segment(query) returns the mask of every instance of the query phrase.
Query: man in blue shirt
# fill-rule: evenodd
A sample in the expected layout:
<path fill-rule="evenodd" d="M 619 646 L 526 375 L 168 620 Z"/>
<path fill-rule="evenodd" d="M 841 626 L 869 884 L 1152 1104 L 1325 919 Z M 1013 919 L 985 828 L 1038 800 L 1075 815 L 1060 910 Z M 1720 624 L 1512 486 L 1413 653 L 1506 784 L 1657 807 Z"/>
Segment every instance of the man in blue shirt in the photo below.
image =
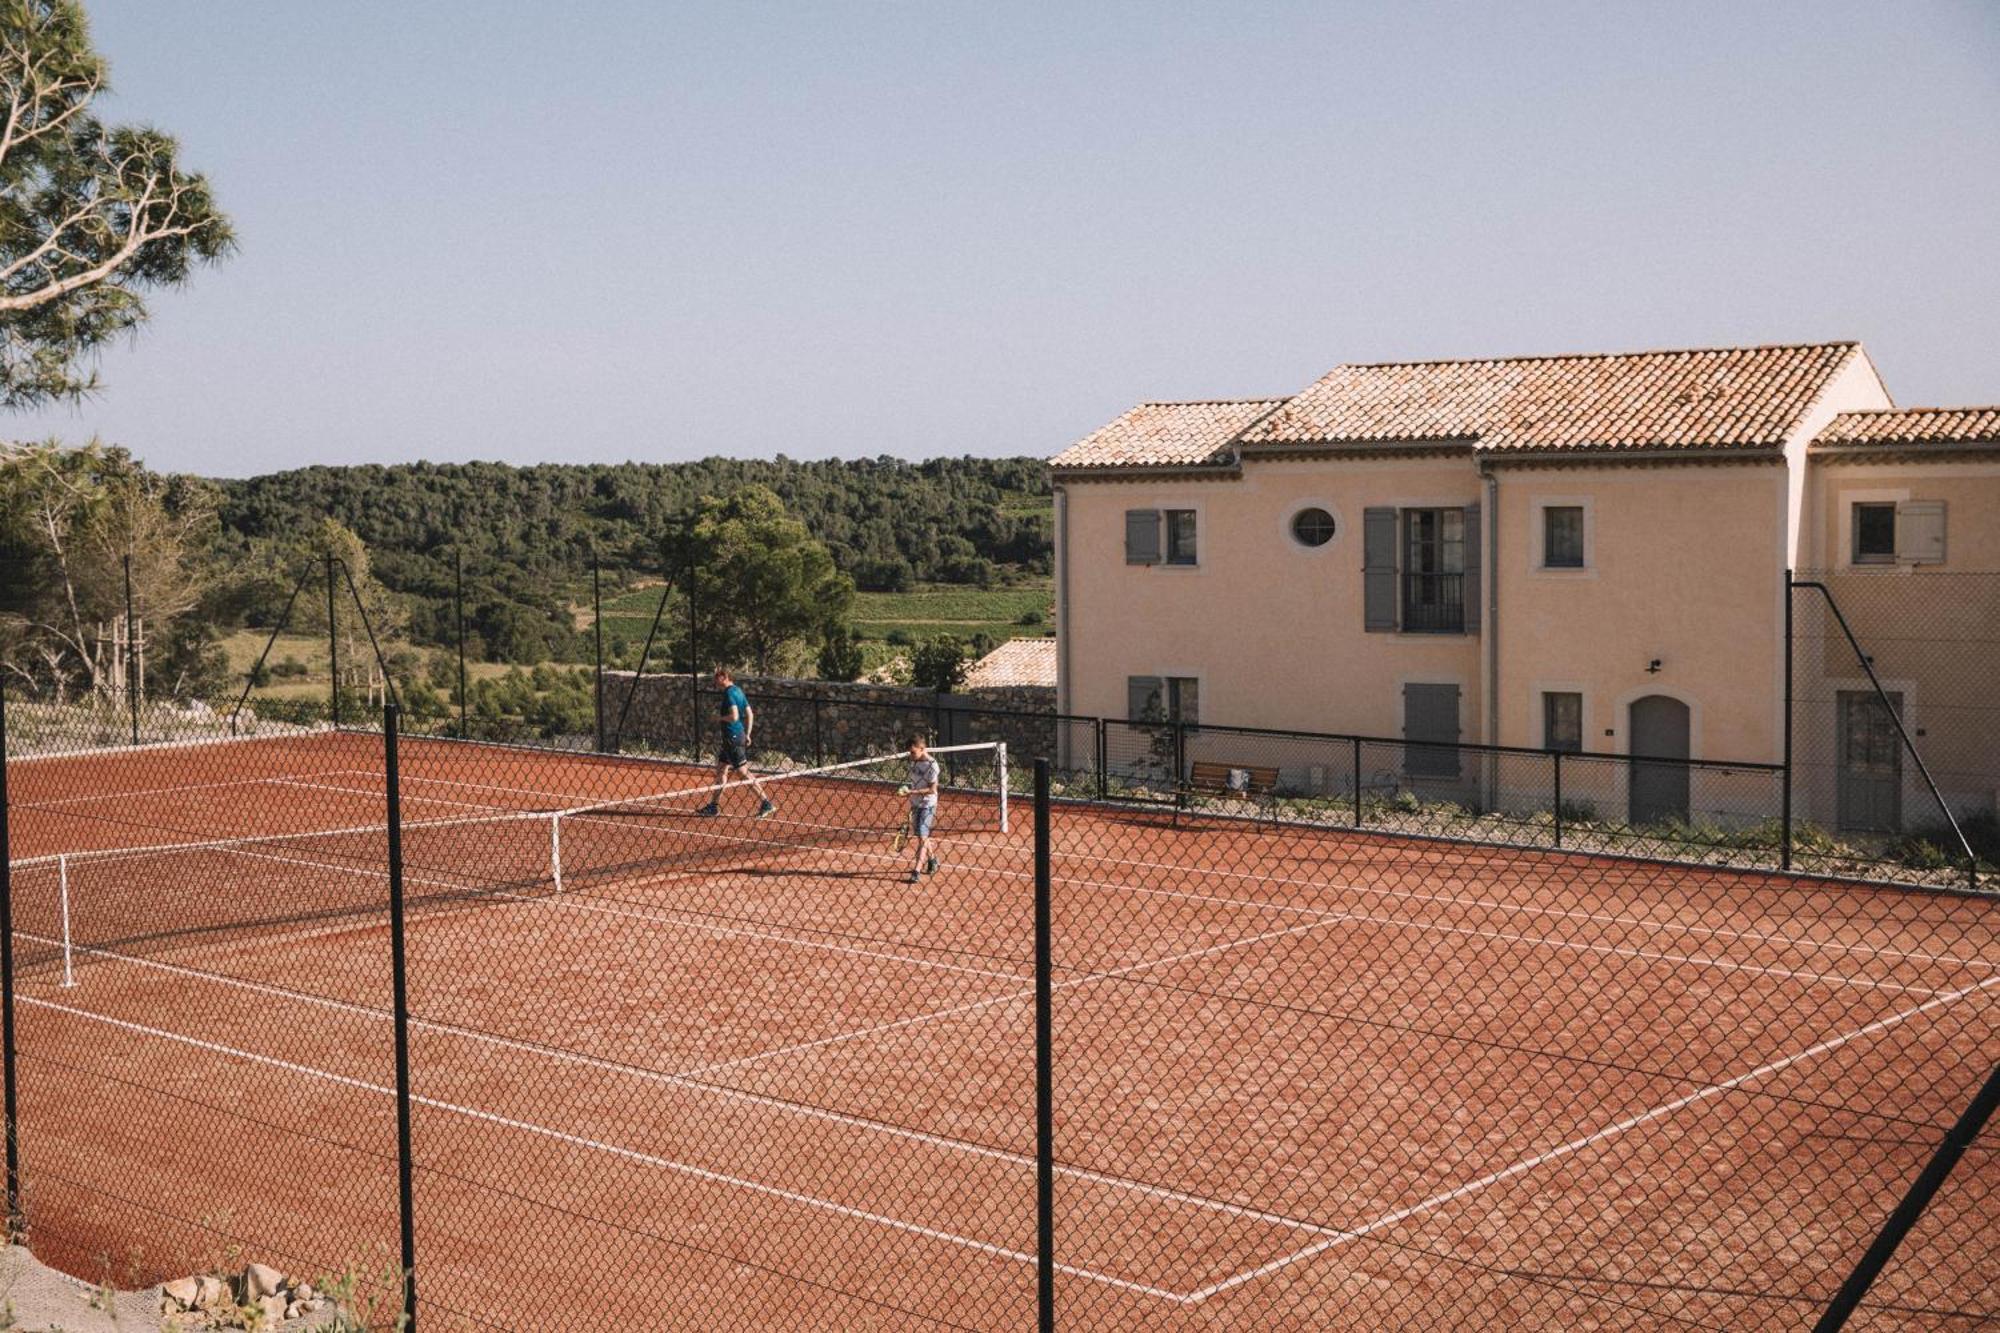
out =
<path fill-rule="evenodd" d="M 715 816 L 720 813 L 719 797 L 728 775 L 732 771 L 755 790 L 760 802 L 756 818 L 766 818 L 775 811 L 775 806 L 749 769 L 749 750 L 754 729 L 754 713 L 743 690 L 733 682 L 732 672 L 725 668 L 718 668 L 714 673 L 714 684 L 723 693 L 717 712 L 722 734 L 716 760 L 715 796 L 698 813 L 704 816 Z"/>

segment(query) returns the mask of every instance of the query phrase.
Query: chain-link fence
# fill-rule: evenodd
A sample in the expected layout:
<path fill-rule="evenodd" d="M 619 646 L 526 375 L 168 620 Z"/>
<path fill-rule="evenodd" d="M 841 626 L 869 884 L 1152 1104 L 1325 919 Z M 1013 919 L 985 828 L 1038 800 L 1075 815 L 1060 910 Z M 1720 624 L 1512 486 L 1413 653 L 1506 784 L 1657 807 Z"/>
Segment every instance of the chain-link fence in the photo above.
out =
<path fill-rule="evenodd" d="M 1899 879 L 1911 872 L 1962 873 L 2000 863 L 2000 688 L 2000 574 L 1956 574 L 1892 568 L 1799 574 L 1791 589 L 1793 818 L 1796 864 L 1816 870 L 1861 862 Z"/>
<path fill-rule="evenodd" d="M 1669 863 L 1563 846 L 1508 794 L 1539 791 L 1547 754 L 1479 752 L 1477 767 L 1382 742 L 1356 742 L 1210 729 L 1125 750 L 1153 787 L 1092 791 L 1121 753 L 1092 719 L 1060 725 L 1041 787 L 1001 740 L 941 727 L 928 755 L 881 751 L 864 727 L 836 739 L 772 712 L 773 762 L 754 788 L 689 761 L 324 728 L 103 745 L 84 710 L 72 742 L 6 764 L 8 1058 L 15 1228 L 59 1267 L 121 1284 L 265 1263 L 388 1318 L 409 1292 L 420 1328 L 1809 1328 L 1963 1328 L 1998 1320 L 1993 1212 L 2000 1168 L 1974 1102 L 2000 1048 L 2000 899 Z M 1366 779 L 1382 771 L 1514 821 L 1516 847 L 1388 827 Z M 1588 760 L 1563 755 L 1560 781 L 1589 800 Z M 1847 1317 L 1838 1293 L 1880 1269 Z M 938 719 L 896 715 L 899 744 Z"/>

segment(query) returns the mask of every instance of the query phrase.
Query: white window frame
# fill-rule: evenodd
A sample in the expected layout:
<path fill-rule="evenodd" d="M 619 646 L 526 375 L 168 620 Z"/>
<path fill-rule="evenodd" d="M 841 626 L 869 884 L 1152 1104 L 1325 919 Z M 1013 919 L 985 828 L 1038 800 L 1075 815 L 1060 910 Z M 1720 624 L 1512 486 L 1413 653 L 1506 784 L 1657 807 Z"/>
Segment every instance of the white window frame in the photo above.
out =
<path fill-rule="evenodd" d="M 1530 497 L 1529 565 L 1527 570 L 1531 576 L 1555 580 L 1596 578 L 1595 533 L 1594 499 L 1588 496 L 1536 495 Z M 1583 536 L 1583 564 L 1578 567 L 1549 567 L 1546 563 L 1546 510 L 1553 508 L 1579 508 L 1582 512 Z"/>
<path fill-rule="evenodd" d="M 1839 544 L 1836 567 L 1844 571 L 1867 572 L 1906 572 L 1914 566 L 1898 557 L 1860 561 L 1855 560 L 1855 507 L 1860 504 L 1883 504 L 1898 505 L 1913 498 L 1908 488 L 1840 488 L 1836 494 Z"/>

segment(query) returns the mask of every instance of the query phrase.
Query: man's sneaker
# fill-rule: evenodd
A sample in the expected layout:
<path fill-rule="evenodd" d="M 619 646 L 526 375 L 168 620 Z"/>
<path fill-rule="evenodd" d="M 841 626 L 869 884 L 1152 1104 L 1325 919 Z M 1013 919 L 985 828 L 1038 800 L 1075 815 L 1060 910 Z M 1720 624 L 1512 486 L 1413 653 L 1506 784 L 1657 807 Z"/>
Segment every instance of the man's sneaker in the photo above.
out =
<path fill-rule="evenodd" d="M 917 870 L 913 869 L 908 873 L 907 881 L 913 884 L 919 882 L 921 877 Z"/>
<path fill-rule="evenodd" d="M 697 815 L 704 817 L 716 817 L 720 812 L 718 803 L 712 801 L 698 810 Z"/>
<path fill-rule="evenodd" d="M 766 798 L 761 804 L 755 817 L 758 819 L 763 819 L 768 817 L 775 812 L 775 804 Z"/>
<path fill-rule="evenodd" d="M 925 874 L 935 874 L 938 868 L 938 860 L 934 855 L 926 859 L 923 869 Z"/>

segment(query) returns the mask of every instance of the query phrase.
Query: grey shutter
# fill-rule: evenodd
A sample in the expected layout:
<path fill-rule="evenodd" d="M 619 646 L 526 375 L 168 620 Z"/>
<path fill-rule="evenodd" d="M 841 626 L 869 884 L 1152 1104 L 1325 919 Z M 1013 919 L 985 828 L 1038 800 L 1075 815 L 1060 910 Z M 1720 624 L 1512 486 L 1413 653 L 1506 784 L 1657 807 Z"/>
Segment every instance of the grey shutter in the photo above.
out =
<path fill-rule="evenodd" d="M 1908 563 L 1937 563 L 1945 560 L 1945 501 L 1903 501 L 1896 506 L 1895 529 L 1895 553 L 1898 560 Z"/>
<path fill-rule="evenodd" d="M 1128 677 L 1128 701 L 1127 720 L 1132 722 L 1159 721 L 1165 717 L 1164 681 L 1160 677 L 1142 676 Z"/>
<path fill-rule="evenodd" d="M 1480 507 L 1476 505 L 1463 509 L 1463 567 L 1464 628 L 1467 635 L 1480 633 L 1482 612 L 1481 547 Z"/>
<path fill-rule="evenodd" d="M 1364 509 L 1364 628 L 1368 631 L 1393 631 L 1397 628 L 1396 599 L 1396 544 L 1397 512 L 1393 507 Z"/>
<path fill-rule="evenodd" d="M 1130 510 L 1125 512 L 1125 547 L 1127 564 L 1153 565 L 1161 563 L 1161 513 L 1157 510 Z"/>
<path fill-rule="evenodd" d="M 1407 683 L 1404 688 L 1404 734 L 1406 742 L 1404 767 L 1409 774 L 1456 777 L 1459 773 L 1459 687 L 1455 684 L 1425 684 Z"/>

